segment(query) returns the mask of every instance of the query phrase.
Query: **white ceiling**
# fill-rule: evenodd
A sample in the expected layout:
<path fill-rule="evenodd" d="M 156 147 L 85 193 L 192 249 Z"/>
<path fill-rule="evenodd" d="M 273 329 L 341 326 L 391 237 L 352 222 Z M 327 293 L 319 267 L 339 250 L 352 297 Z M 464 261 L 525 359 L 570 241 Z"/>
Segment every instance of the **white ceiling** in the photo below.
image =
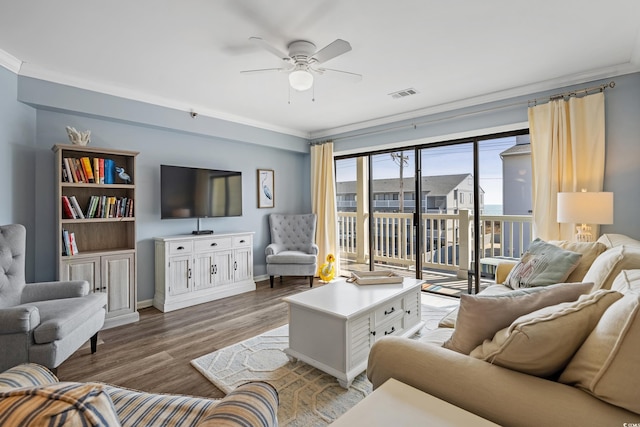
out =
<path fill-rule="evenodd" d="M 496 0 L 475 1 L 413 0 L 120 0 L 102 1 L 80 0 L 0 0 L 0 63 L 20 74 L 72 85 L 306 137 L 314 137 L 420 115 L 640 70 L 640 4 L 639 0 L 544 0 L 532 1 Z M 290 92 L 285 73 L 241 75 L 241 70 L 282 66 L 279 59 L 248 41 L 249 36 L 259 36 L 286 52 L 289 42 L 300 39 L 309 40 L 321 48 L 338 38 L 348 40 L 354 50 L 325 63 L 326 67 L 364 74 L 359 84 L 325 75 L 316 78 L 314 103 L 311 92 Z M 394 100 L 387 94 L 414 87 L 419 95 Z"/>

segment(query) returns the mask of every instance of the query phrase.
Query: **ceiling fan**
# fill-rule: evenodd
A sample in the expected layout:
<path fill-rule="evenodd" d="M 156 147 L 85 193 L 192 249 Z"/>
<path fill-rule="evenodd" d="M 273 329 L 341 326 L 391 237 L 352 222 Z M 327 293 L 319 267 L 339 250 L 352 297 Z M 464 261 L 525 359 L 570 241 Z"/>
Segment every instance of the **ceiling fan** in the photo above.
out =
<path fill-rule="evenodd" d="M 298 40 L 291 42 L 288 46 L 288 54 L 283 52 L 268 42 L 258 37 L 250 37 L 249 40 L 257 44 L 264 49 L 276 56 L 285 63 L 284 67 L 260 69 L 241 71 L 241 73 L 257 73 L 278 71 L 279 72 L 288 72 L 290 86 L 294 89 L 300 91 L 305 91 L 309 89 L 313 86 L 314 78 L 314 74 L 334 73 L 358 81 L 362 79 L 362 75 L 355 73 L 345 71 L 326 68 L 317 66 L 336 57 L 352 50 L 351 45 L 346 41 L 341 39 L 337 39 L 328 45 L 318 51 L 315 45 L 311 42 L 303 40 Z"/>

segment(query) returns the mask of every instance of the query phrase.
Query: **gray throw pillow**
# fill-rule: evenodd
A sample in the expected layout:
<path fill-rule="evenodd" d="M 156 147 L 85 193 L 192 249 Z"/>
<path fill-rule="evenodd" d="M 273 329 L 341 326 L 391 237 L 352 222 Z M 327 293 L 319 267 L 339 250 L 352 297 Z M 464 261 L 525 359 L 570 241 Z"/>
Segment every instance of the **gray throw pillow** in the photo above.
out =
<path fill-rule="evenodd" d="M 548 306 L 577 300 L 580 295 L 588 293 L 593 289 L 593 283 L 572 283 L 568 284 L 559 284 L 543 287 L 516 290 L 498 295 L 461 295 L 460 305 L 454 333 L 449 340 L 444 343 L 443 347 L 465 354 L 469 353 L 486 339 L 490 339 L 500 330 L 507 327 L 519 317 Z"/>
<path fill-rule="evenodd" d="M 552 244 L 545 242 L 538 238 L 532 242 L 529 248 L 509 274 L 504 284 L 514 289 L 544 286 L 552 284 L 564 282 L 570 274 L 577 266 L 580 261 L 582 254 L 566 250 Z"/>

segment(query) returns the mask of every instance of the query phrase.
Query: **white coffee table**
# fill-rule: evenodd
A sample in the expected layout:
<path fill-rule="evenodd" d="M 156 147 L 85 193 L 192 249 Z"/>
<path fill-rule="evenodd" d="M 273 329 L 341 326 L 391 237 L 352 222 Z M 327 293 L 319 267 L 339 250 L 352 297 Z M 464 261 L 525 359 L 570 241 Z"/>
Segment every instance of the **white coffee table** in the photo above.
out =
<path fill-rule="evenodd" d="M 366 369 L 370 349 L 376 340 L 386 335 L 409 336 L 418 331 L 423 325 L 421 318 L 421 286 L 424 281 L 409 278 L 405 278 L 402 284 L 359 285 L 352 283 L 348 283 L 343 279 L 284 299 L 289 305 L 289 346 L 285 351 L 291 360 L 299 359 L 337 378 L 340 385 L 345 388 L 349 387 L 355 377 Z"/>
<path fill-rule="evenodd" d="M 360 427 L 417 426 L 444 427 L 495 427 L 499 425 L 476 415 L 394 379 L 389 379 L 380 387 L 341 416 L 330 425 L 334 427 Z"/>

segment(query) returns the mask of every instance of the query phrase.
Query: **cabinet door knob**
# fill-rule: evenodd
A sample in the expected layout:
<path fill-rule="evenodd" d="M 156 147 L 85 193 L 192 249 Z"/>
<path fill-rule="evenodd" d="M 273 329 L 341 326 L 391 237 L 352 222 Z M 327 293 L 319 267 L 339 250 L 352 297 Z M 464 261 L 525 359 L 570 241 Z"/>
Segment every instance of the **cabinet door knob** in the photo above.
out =
<path fill-rule="evenodd" d="M 376 334 L 376 332 L 375 331 L 371 331 L 371 335 L 375 336 Z"/>
<path fill-rule="evenodd" d="M 407 314 L 411 314 L 411 310 L 407 310 L 406 312 Z"/>

